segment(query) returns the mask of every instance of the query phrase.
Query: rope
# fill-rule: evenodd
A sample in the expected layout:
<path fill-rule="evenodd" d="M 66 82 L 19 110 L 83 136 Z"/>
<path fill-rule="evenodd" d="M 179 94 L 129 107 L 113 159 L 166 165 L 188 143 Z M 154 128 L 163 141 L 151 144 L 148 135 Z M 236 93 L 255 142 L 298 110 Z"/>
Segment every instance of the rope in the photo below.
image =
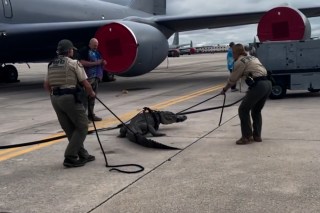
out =
<path fill-rule="evenodd" d="M 224 96 L 224 101 L 223 106 L 208 108 L 193 111 L 185 112 L 186 111 L 195 107 L 210 100 L 215 98 L 220 95 L 220 93 L 203 101 L 199 103 L 181 111 L 175 114 L 182 115 L 184 115 L 196 113 L 213 110 L 222 108 L 222 112 L 220 118 L 220 124 L 222 117 L 223 109 L 234 105 L 238 103 L 244 99 L 242 98 L 235 102 L 227 105 L 225 105 L 225 100 L 226 96 Z M 65 134 L 64 135 L 58 136 L 52 138 L 39 140 L 35 141 L 17 144 L 8 145 L 0 146 L 0 150 L 3 149 L 7 149 L 21 147 L 34 145 L 51 142 L 57 140 L 62 139 L 67 137 Z M 132 120 L 131 119 L 125 122 L 121 121 L 119 117 L 112 112 L 106 105 L 102 103 L 100 99 L 96 98 L 99 102 L 107 108 L 121 123 L 115 127 L 111 127 L 98 129 L 88 131 L 88 134 L 91 134 L 95 132 L 106 131 L 117 129 L 123 127 L 121 126 L 125 126 L 134 134 L 135 134 L 131 129 L 127 127 L 126 123 L 130 122 Z M 141 110 L 138 114 L 142 112 Z"/>
<path fill-rule="evenodd" d="M 195 107 L 210 100 L 215 98 L 219 96 L 220 94 L 220 93 L 203 101 L 190 107 L 179 112 L 176 114 L 181 114 L 183 112 Z"/>
<path fill-rule="evenodd" d="M 92 113 L 91 112 L 89 113 L 92 119 L 93 125 L 96 133 L 97 139 L 104 157 L 106 165 L 106 167 L 111 168 L 109 171 L 117 171 L 123 173 L 138 173 L 144 171 L 144 167 L 140 165 L 136 164 L 129 164 L 113 165 L 109 165 L 107 159 L 105 152 L 101 143 L 97 129 L 94 121 L 94 117 Z M 97 97 L 95 98 L 112 114 L 130 131 L 134 133 L 120 118 L 116 115 Z M 123 167 L 129 167 L 131 166 L 140 168 L 138 170 L 134 171 L 126 171 L 118 169 L 116 168 Z"/>
<path fill-rule="evenodd" d="M 46 143 L 61 139 L 68 137 L 64 134 L 65 135 L 62 135 L 46 139 L 45 139 L 29 142 L 17 144 L 8 145 L 0 146 L 0 150 L 3 149 L 7 149 L 21 147 L 35 145 L 39 144 Z M 96 130 L 99 131 L 103 131 L 112 130 L 122 127 L 118 125 L 117 127 L 106 128 L 98 129 Z M 91 134 L 95 132 L 95 130 L 91 130 L 86 134 Z"/>
<path fill-rule="evenodd" d="M 226 95 L 224 92 L 223 96 L 224 94 L 223 106 L 221 112 L 219 124 L 218 126 L 220 126 L 221 125 L 223 113 L 225 106 Z"/>
<path fill-rule="evenodd" d="M 242 97 L 242 98 L 238 100 L 233 103 L 226 105 L 215 107 L 207 108 L 193 111 L 178 113 L 176 114 L 183 115 L 192 114 L 201 112 L 213 110 L 217 109 L 230 107 L 238 103 L 243 100 L 244 97 Z"/>
<path fill-rule="evenodd" d="M 45 139 L 29 142 L 17 144 L 8 145 L 0 146 L 0 150 L 3 149 L 7 149 L 21 147 L 34 145 L 51 142 L 57 140 L 62 139 L 67 137 L 66 134 L 64 134 L 62 135 L 46 139 Z M 114 127 L 102 128 L 94 130 L 89 130 L 87 134 L 91 134 L 97 131 L 99 132 L 112 130 L 120 128 L 131 120 L 131 119 Z M 139 111 L 138 115 L 140 113 Z"/>

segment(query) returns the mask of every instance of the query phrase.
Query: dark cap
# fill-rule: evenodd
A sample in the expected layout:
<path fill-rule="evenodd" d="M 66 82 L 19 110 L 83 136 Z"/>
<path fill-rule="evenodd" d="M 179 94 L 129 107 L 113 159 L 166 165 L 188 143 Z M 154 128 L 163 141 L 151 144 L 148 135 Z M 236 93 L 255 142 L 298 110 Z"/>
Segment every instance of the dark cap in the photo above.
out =
<path fill-rule="evenodd" d="M 231 47 L 235 45 L 235 43 L 234 42 L 230 42 L 229 45 Z"/>
<path fill-rule="evenodd" d="M 76 50 L 78 49 L 74 47 L 72 42 L 70 40 L 64 39 L 60 41 L 59 42 L 57 47 L 57 51 L 60 53 L 66 52 L 70 49 L 74 49 Z"/>

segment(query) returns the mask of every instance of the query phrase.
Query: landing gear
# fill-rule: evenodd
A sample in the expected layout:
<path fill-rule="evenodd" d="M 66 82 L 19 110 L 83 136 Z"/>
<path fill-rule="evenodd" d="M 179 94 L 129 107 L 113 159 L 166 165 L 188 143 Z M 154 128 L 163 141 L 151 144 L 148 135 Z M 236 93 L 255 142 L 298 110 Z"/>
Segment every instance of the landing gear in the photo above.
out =
<path fill-rule="evenodd" d="M 315 93 L 320 91 L 320 89 L 316 89 L 310 88 L 307 90 L 312 93 Z"/>
<path fill-rule="evenodd" d="M 287 90 L 285 86 L 281 84 L 276 84 L 272 86 L 272 91 L 269 97 L 272 99 L 279 99 L 283 98 L 286 94 L 286 90 Z"/>
<path fill-rule="evenodd" d="M 108 72 L 104 70 L 103 75 L 103 77 L 102 81 L 105 82 L 111 82 L 116 80 L 114 76 L 114 74 L 108 73 Z"/>
<path fill-rule="evenodd" d="M 3 65 L 5 66 L 0 66 L 0 82 L 4 82 L 9 83 L 19 82 L 18 77 L 18 72 L 15 66 L 11 65 Z"/>
<path fill-rule="evenodd" d="M 168 57 L 180 57 L 180 52 L 179 52 L 176 50 L 169 50 L 168 55 Z"/>

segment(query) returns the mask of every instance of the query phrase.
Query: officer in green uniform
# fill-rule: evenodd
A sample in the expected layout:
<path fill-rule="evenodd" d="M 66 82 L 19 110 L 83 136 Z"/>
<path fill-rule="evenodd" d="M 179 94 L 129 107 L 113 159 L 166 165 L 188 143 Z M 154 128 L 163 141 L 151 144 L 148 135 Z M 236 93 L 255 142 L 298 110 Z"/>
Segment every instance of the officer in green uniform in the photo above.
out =
<path fill-rule="evenodd" d="M 254 141 L 258 142 L 262 142 L 261 136 L 262 124 L 262 118 L 261 111 L 265 103 L 271 92 L 272 87 L 272 83 L 267 77 L 267 71 L 260 61 L 256 57 L 247 55 L 247 54 L 242 44 L 237 44 L 232 47 L 234 60 L 235 60 L 234 69 L 230 76 L 226 85 L 222 90 L 221 94 L 223 94 L 242 77 L 245 77 L 246 82 L 249 87 L 249 89 L 238 109 L 241 126 L 242 137 L 235 143 L 241 145 L 244 144 L 248 144 Z M 251 110 L 252 124 L 251 126 L 250 114 Z"/>
<path fill-rule="evenodd" d="M 95 160 L 94 156 L 90 155 L 84 147 L 84 143 L 88 129 L 88 119 L 83 105 L 80 100 L 77 87 L 79 83 L 83 86 L 90 97 L 95 97 L 95 94 L 90 84 L 87 80 L 86 74 L 81 64 L 76 60 L 72 59 L 75 48 L 70 40 L 63 39 L 58 44 L 57 51 L 58 57 L 48 64 L 48 72 L 44 82 L 44 87 L 50 94 L 52 105 L 57 115 L 60 124 L 67 136 L 69 142 L 65 151 L 63 165 L 67 167 L 77 167 L 85 165 L 87 162 Z"/>

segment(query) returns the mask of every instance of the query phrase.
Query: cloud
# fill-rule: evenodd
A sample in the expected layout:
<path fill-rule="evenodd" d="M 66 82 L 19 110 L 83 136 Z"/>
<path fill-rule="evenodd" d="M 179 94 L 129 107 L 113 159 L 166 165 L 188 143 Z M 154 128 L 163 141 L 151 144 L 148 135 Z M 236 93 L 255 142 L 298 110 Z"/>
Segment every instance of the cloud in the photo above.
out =
<path fill-rule="evenodd" d="M 225 14 L 243 12 L 262 11 L 266 11 L 277 6 L 288 5 L 296 8 L 300 8 L 320 6 L 320 5 L 317 1 L 303 0 L 293 0 L 280 2 L 277 0 L 240 0 L 236 1 L 216 0 L 167 0 L 167 15 L 192 15 L 215 14 Z M 252 42 L 254 37 L 257 33 L 257 24 L 243 26 L 213 29 L 209 30 L 209 29 L 185 32 L 180 33 L 180 43 L 188 43 L 191 39 L 195 46 L 200 44 L 203 45 L 226 44 L 232 41 L 243 43 L 247 43 Z M 320 18 L 312 18 L 310 21 L 312 28 L 312 36 L 315 37 L 320 35 Z M 170 38 L 168 42 L 172 42 L 172 38 Z"/>

